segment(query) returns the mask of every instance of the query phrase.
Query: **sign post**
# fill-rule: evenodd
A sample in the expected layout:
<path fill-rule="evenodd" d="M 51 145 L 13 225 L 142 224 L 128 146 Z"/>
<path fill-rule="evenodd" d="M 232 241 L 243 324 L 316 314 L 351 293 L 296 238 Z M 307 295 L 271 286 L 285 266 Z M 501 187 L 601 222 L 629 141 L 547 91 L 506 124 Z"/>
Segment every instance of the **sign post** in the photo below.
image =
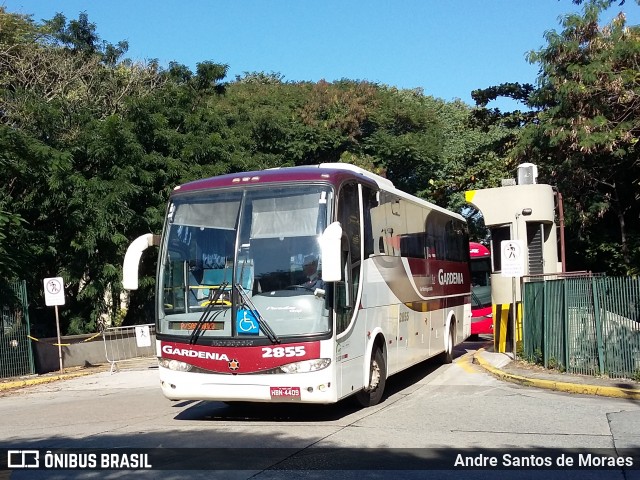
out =
<path fill-rule="evenodd" d="M 517 306 L 516 283 L 516 278 L 521 278 L 525 273 L 525 264 L 524 259 L 525 245 L 523 240 L 505 240 L 501 242 L 501 277 L 512 277 L 512 289 L 513 311 L 512 315 L 513 321 L 512 341 L 513 347 L 513 356 L 515 361 L 517 353 L 516 343 L 517 335 Z"/>
<path fill-rule="evenodd" d="M 45 278 L 43 282 L 44 283 L 45 303 L 48 306 L 54 306 L 55 310 L 57 337 L 60 373 L 63 373 L 63 363 L 61 345 L 60 327 L 58 309 L 58 305 L 65 305 L 64 285 L 64 281 L 62 277 L 54 277 L 52 278 Z"/>

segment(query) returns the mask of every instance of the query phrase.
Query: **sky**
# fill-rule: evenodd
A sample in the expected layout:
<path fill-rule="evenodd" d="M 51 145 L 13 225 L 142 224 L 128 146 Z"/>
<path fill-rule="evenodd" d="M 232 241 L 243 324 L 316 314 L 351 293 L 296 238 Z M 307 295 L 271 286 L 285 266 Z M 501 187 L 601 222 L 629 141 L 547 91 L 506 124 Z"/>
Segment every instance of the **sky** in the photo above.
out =
<path fill-rule="evenodd" d="M 421 88 L 424 93 L 447 101 L 460 100 L 472 106 L 471 91 L 507 82 L 536 83 L 539 65 L 527 63 L 526 53 L 545 47 L 544 32 L 551 30 L 561 31 L 560 16 L 582 9 L 568 0 L 320 0 L 0 0 L 7 12 L 32 14 L 34 20 L 51 19 L 57 12 L 76 20 L 81 12 L 86 12 L 101 39 L 114 43 L 125 39 L 130 44 L 126 57 L 139 61 L 157 59 L 164 68 L 173 60 L 194 70 L 198 62 L 209 61 L 229 65 L 227 81 L 247 72 L 279 73 L 286 81 L 333 81 L 342 79 L 363 80 L 405 89 Z M 640 24 L 640 7 L 632 0 L 627 0 L 624 5 L 612 7 L 602 21 L 607 21 L 620 11 L 626 12 L 628 24 Z M 517 106 L 507 100 L 492 102 L 489 106 L 509 110 Z"/>

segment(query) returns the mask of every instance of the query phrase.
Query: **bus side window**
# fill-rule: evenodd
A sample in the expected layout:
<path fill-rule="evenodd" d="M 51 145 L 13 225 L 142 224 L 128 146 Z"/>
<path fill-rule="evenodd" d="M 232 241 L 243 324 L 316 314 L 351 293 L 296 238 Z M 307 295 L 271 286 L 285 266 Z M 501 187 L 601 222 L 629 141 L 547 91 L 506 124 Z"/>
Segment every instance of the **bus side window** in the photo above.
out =
<path fill-rule="evenodd" d="M 377 192 L 366 186 L 362 186 L 363 208 L 364 250 L 364 259 L 369 258 L 374 252 L 374 243 L 372 219 L 372 210 L 378 207 Z M 378 250 L 382 253 L 384 253 L 384 245 L 379 243 Z"/>

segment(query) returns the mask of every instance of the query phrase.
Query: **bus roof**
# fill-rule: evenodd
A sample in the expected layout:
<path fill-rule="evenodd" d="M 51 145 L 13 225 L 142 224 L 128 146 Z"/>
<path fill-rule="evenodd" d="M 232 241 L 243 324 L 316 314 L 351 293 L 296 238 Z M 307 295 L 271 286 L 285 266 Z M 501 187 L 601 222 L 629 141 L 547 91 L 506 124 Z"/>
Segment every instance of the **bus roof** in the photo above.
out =
<path fill-rule="evenodd" d="M 348 179 L 358 179 L 377 187 L 383 190 L 458 218 L 464 220 L 462 216 L 422 199 L 396 189 L 391 181 L 381 176 L 374 174 L 354 165 L 343 163 L 325 163 L 318 165 L 313 165 L 289 167 L 281 167 L 257 171 L 244 172 L 227 174 L 185 183 L 174 188 L 173 192 L 178 193 L 228 187 L 251 184 L 281 183 L 301 181 L 323 181 L 335 184 L 339 184 Z"/>
<path fill-rule="evenodd" d="M 479 243 L 473 242 L 469 242 L 470 253 L 470 257 L 473 258 L 487 257 L 490 256 L 490 252 L 487 247 Z"/>
<path fill-rule="evenodd" d="M 216 188 L 246 184 L 274 183 L 296 181 L 323 180 L 333 183 L 347 177 L 361 176 L 367 178 L 379 187 L 394 188 L 393 183 L 389 180 L 360 168 L 349 164 L 337 164 L 325 163 L 320 165 L 314 165 L 290 167 L 280 167 L 256 171 L 232 173 L 194 181 L 178 186 L 173 190 L 180 191 L 189 191 Z"/>

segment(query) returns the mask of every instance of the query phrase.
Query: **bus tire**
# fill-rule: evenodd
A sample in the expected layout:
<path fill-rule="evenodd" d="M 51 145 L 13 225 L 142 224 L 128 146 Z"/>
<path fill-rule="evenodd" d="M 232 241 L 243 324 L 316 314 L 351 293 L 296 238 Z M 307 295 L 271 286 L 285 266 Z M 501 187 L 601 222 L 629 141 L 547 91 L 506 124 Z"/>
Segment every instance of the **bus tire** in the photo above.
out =
<path fill-rule="evenodd" d="M 453 324 L 449 328 L 448 338 L 448 342 L 445 346 L 445 351 L 441 354 L 442 364 L 451 364 L 453 361 L 453 349 L 455 341 L 455 330 Z"/>
<path fill-rule="evenodd" d="M 369 407 L 378 404 L 381 400 L 383 395 L 386 382 L 386 365 L 382 351 L 379 347 L 375 347 L 372 353 L 370 364 L 370 374 L 369 387 L 358 392 L 355 396 L 355 398 L 358 404 L 363 407 Z"/>

